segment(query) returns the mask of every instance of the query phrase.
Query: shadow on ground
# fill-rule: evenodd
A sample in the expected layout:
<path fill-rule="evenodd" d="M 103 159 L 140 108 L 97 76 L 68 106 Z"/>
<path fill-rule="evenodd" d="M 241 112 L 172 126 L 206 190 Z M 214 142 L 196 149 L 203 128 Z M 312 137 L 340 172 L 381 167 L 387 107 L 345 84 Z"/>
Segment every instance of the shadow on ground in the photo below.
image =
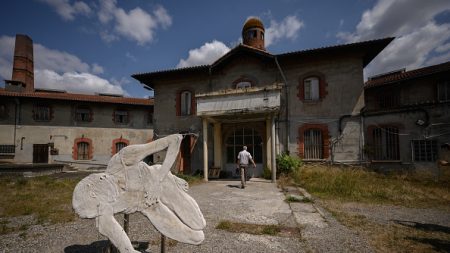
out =
<path fill-rule="evenodd" d="M 108 240 L 101 240 L 103 241 L 98 241 L 94 242 L 89 245 L 72 245 L 65 248 L 64 251 L 66 253 L 92 253 L 105 252 L 106 248 L 110 245 Z M 149 245 L 149 243 L 147 242 L 143 242 L 133 241 L 132 244 L 134 246 L 135 250 L 141 251 L 141 252 L 147 249 Z"/>
<path fill-rule="evenodd" d="M 417 229 L 424 231 L 433 232 L 441 232 L 445 233 L 450 234 L 450 227 L 443 226 L 434 224 L 422 223 L 410 221 L 394 220 L 392 220 L 393 222 L 398 224 L 401 225 Z"/>

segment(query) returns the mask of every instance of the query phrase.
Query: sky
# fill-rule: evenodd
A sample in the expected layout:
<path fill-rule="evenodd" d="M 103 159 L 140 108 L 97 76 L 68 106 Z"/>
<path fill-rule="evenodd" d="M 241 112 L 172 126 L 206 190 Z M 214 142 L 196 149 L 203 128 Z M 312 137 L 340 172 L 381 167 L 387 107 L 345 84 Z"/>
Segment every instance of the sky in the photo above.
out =
<path fill-rule="evenodd" d="M 403 68 L 408 70 L 450 61 L 450 0 L 277 0 L 194 0 L 188 1 L 158 0 L 16 0 L 12 1 L 1 1 L 2 19 L 0 23 L 0 78 L 11 79 L 15 34 L 26 34 L 34 40 L 35 87 L 65 90 L 71 92 L 92 94 L 99 93 L 110 93 L 143 98 L 153 96 L 153 92 L 143 89 L 143 85 L 131 77 L 132 74 L 199 65 L 211 63 L 240 43 L 242 26 L 249 17 L 259 17 L 265 25 L 266 50 L 274 54 L 356 42 L 395 36 L 395 40 L 364 69 L 365 77 Z"/>

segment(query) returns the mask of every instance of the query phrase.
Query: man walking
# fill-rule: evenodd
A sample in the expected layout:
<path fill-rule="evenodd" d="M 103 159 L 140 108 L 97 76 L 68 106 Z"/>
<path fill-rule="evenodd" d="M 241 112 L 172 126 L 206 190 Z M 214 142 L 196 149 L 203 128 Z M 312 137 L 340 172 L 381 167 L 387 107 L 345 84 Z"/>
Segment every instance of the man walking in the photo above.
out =
<path fill-rule="evenodd" d="M 256 168 L 256 165 L 253 160 L 251 154 L 247 151 L 247 147 L 245 146 L 243 146 L 243 150 L 239 152 L 238 156 L 237 157 L 237 165 L 240 169 L 241 181 L 241 188 L 245 188 L 246 178 L 247 172 L 247 168 L 249 164 L 249 160 L 252 163 L 254 168 Z"/>

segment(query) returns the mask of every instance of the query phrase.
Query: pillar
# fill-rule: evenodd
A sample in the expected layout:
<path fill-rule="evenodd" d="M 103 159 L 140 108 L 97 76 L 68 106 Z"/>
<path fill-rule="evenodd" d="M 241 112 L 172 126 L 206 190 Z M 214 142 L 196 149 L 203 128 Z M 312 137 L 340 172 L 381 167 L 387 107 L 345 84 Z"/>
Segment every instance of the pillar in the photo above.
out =
<path fill-rule="evenodd" d="M 206 118 L 204 118 L 202 119 L 203 131 L 203 161 L 204 177 L 204 181 L 208 181 L 208 148 L 207 144 L 208 128 L 208 123 Z"/>
<path fill-rule="evenodd" d="M 271 170 L 273 169 L 272 164 L 271 158 L 272 154 L 271 149 L 271 120 L 268 116 L 268 118 L 266 118 L 266 146 L 266 166 L 271 168 Z"/>
<path fill-rule="evenodd" d="M 276 164 L 275 155 L 276 157 L 275 150 L 275 118 L 273 115 L 271 118 L 271 150 L 272 172 L 272 182 L 275 183 L 276 181 Z"/>
<path fill-rule="evenodd" d="M 222 134 L 221 123 L 214 123 L 214 167 L 216 167 L 220 168 L 222 165 L 222 149 L 221 151 L 222 145 Z"/>

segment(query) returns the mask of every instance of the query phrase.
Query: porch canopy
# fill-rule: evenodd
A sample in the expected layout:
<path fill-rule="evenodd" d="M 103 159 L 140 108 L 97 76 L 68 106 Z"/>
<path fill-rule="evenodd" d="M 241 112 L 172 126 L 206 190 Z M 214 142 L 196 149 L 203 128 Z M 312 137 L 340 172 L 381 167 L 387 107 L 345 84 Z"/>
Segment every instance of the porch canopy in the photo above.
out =
<path fill-rule="evenodd" d="M 273 170 L 273 176 L 272 181 L 275 181 L 275 129 L 274 118 L 280 107 L 281 93 L 282 85 L 277 83 L 272 85 L 260 87 L 251 87 L 239 89 L 231 89 L 211 92 L 209 93 L 199 93 L 195 95 L 196 101 L 196 115 L 202 118 L 203 122 L 203 139 L 204 173 L 205 180 L 208 180 L 208 148 L 207 144 L 208 122 L 214 123 L 214 167 L 220 167 L 222 163 L 221 150 L 222 143 L 221 132 L 221 123 L 253 121 L 266 121 L 267 145 L 267 163 Z"/>

